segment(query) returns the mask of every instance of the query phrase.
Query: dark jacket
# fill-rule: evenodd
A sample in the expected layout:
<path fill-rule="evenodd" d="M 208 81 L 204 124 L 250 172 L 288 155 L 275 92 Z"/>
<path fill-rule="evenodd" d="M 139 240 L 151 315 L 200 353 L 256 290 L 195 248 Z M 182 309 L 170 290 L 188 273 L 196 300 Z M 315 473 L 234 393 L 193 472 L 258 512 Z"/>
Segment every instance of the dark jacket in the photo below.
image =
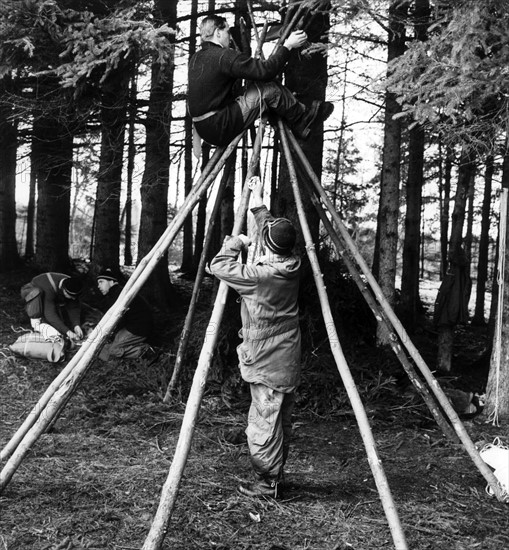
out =
<path fill-rule="evenodd" d="M 73 331 L 75 326 L 80 325 L 80 317 L 81 307 L 79 299 L 71 300 L 65 297 L 60 286 L 62 280 L 68 278 L 68 275 L 54 272 L 50 272 L 41 274 L 33 278 L 31 282 L 43 292 L 43 320 L 52 326 L 61 333 L 65 335 L 69 330 Z M 63 312 L 68 319 L 62 318 Z M 67 322 L 72 326 L 67 326 Z"/>
<path fill-rule="evenodd" d="M 204 42 L 201 49 L 190 59 L 188 71 L 188 106 L 191 117 L 198 117 L 212 111 L 218 111 L 218 113 L 200 122 L 195 122 L 196 130 L 203 139 L 214 145 L 226 145 L 243 130 L 244 125 L 240 108 L 235 100 L 233 89 L 235 82 L 239 79 L 243 79 L 255 81 L 271 81 L 278 75 L 290 57 L 290 51 L 282 45 L 267 61 L 258 60 L 229 48 L 224 48 L 212 42 Z"/>
<path fill-rule="evenodd" d="M 298 305 L 299 273 L 301 262 L 299 256 L 280 257 L 279 261 L 269 262 L 262 258 L 255 264 L 247 265 L 239 263 L 237 259 L 242 243 L 238 237 L 227 237 L 221 250 L 211 262 L 210 269 L 213 274 L 239 293 L 241 297 L 242 336 L 243 341 L 237 348 L 242 378 L 247 382 L 263 384 L 277 391 L 286 393 L 293 392 L 299 383 L 301 367 L 301 337 L 299 324 Z M 260 229 L 267 220 L 273 219 L 265 206 L 252 209 Z"/>
<path fill-rule="evenodd" d="M 138 295 L 134 297 L 123 316 L 118 323 L 117 328 L 125 328 L 134 335 L 147 337 L 152 333 L 153 327 L 153 321 L 151 309 L 147 303 L 142 297 Z M 104 296 L 100 306 L 101 311 L 105 312 L 109 310 L 117 300 L 120 294 L 122 289 L 119 284 L 112 286 L 108 293 Z"/>

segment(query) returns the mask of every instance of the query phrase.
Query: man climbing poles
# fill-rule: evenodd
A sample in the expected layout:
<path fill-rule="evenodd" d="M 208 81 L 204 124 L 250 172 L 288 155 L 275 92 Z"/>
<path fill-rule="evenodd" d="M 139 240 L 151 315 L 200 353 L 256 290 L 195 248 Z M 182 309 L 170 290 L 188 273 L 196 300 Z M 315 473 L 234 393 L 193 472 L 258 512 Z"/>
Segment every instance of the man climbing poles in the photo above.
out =
<path fill-rule="evenodd" d="M 230 32 L 227 20 L 219 16 L 208 16 L 203 19 L 200 26 L 202 48 L 191 59 L 189 64 L 188 97 L 188 107 L 196 130 L 202 139 L 213 145 L 227 145 L 236 136 L 251 125 L 261 113 L 267 110 L 283 118 L 289 125 L 298 139 L 305 139 L 309 136 L 313 123 L 318 120 L 325 120 L 332 112 L 334 107 L 331 102 L 313 101 L 309 108 L 299 102 L 287 88 L 273 80 L 281 71 L 289 59 L 291 50 L 301 47 L 307 40 L 307 34 L 301 30 L 292 33 L 268 60 L 264 61 L 252 58 L 248 55 L 230 48 Z M 234 86 L 238 79 L 249 81 L 245 93 L 234 98 Z"/>
<path fill-rule="evenodd" d="M 262 236 L 265 253 L 257 262 L 249 265 L 238 263 L 237 257 L 242 248 L 247 248 L 250 242 L 247 236 L 226 237 L 223 247 L 210 264 L 210 271 L 241 295 L 242 343 L 238 348 L 241 376 L 250 386 L 252 401 L 248 416 L 248 425 L 246 431 L 255 481 L 240 485 L 239 491 L 246 496 L 265 496 L 276 497 L 278 485 L 283 481 L 283 470 L 289 451 L 291 431 L 291 416 L 294 405 L 294 393 L 300 379 L 301 338 L 298 313 L 299 274 L 301 261 L 293 252 L 296 239 L 296 231 L 290 221 L 284 218 L 274 218 L 263 204 L 260 178 L 254 178 L 248 183 L 253 193 L 253 213 Z"/>

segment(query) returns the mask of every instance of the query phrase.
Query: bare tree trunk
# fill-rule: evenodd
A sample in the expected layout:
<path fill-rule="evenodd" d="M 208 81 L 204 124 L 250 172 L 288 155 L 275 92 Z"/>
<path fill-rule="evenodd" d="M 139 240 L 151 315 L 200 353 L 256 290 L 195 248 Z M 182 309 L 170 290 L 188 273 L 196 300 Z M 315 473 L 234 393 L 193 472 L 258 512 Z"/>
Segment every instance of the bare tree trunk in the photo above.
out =
<path fill-rule="evenodd" d="M 210 259 L 218 252 L 226 235 L 231 235 L 234 223 L 234 194 L 235 180 L 236 150 L 228 159 L 225 164 L 222 175 L 222 181 L 227 180 L 222 197 L 219 215 L 221 220 L 215 224 L 213 238 L 209 252 Z"/>
<path fill-rule="evenodd" d="M 306 104 L 310 104 L 314 100 L 324 100 L 328 80 L 327 67 L 327 57 L 316 53 L 307 58 L 302 58 L 293 54 L 285 70 L 286 85 L 295 93 L 299 100 Z M 301 23 L 311 42 L 318 43 L 328 43 L 327 33 L 330 27 L 330 18 L 327 10 L 329 2 L 323 2 L 323 10 L 311 15 L 303 11 L 304 17 Z M 290 182 L 286 165 L 282 163 L 280 167 L 279 192 L 275 207 L 275 214 L 284 215 L 297 222 L 297 215 L 292 194 Z M 322 173 L 323 141 L 323 123 L 316 123 L 313 127 L 310 137 L 302 143 L 302 147 L 314 170 L 319 178 Z M 307 219 L 310 227 L 314 242 L 318 242 L 320 218 L 311 203 L 307 203 L 305 207 Z M 296 8 L 301 7 L 302 2 L 293 0 L 289 3 Z M 300 235 L 298 242 L 302 243 Z"/>
<path fill-rule="evenodd" d="M 468 193 L 467 197 L 466 226 L 464 241 L 464 245 L 465 251 L 468 257 L 472 260 L 473 231 L 474 215 L 475 182 L 475 171 L 473 171 L 471 175 L 471 179 L 469 183 Z"/>
<path fill-rule="evenodd" d="M 73 155 L 73 136 L 69 129 L 68 109 L 72 109 L 69 93 L 61 91 L 55 80 L 42 77 L 38 82 L 37 88 L 42 109 L 46 108 L 46 98 L 48 105 L 57 104 L 62 108 L 55 107 L 51 110 L 34 112 L 33 139 L 37 156 L 36 160 L 38 192 L 35 262 L 41 270 L 50 270 L 65 271 L 69 269 L 69 235 L 71 182 Z"/>
<path fill-rule="evenodd" d="M 16 240 L 16 204 L 15 200 L 16 178 L 16 161 L 18 136 L 17 131 L 17 125 L 10 120 L 11 110 L 7 103 L 0 101 L 0 108 L 0 271 L 7 271 L 17 266 L 20 260 Z M 10 83 L 10 77 L 5 76 L 0 82 L 0 97 L 4 93 L 6 88 Z"/>
<path fill-rule="evenodd" d="M 475 169 L 475 158 L 473 153 L 469 151 L 463 151 L 460 157 L 458 173 L 458 183 L 455 198 L 452 216 L 451 235 L 449 245 L 449 254 L 453 251 L 457 250 L 462 244 L 466 205 L 472 176 Z"/>
<path fill-rule="evenodd" d="M 497 329 L 498 336 L 494 341 L 487 387 L 484 413 L 496 423 L 501 420 L 506 424 L 509 420 L 509 207 L 507 197 L 509 190 L 509 155 L 506 151 L 503 164 L 502 185 L 504 191 L 501 198 L 505 199 L 505 212 L 501 204 L 501 218 L 506 220 L 505 237 L 499 234 L 499 239 L 505 242 L 504 250 L 501 250 L 501 255 L 505 255 L 505 262 L 499 262 L 499 266 L 504 270 L 499 274 L 499 291 L 503 290 L 503 295 L 497 315 Z"/>
<path fill-rule="evenodd" d="M 422 211 L 422 190 L 424 182 L 424 167 L 425 133 L 423 128 L 419 125 L 409 129 L 409 158 L 408 177 L 406 189 L 407 199 L 406 203 L 405 232 L 403 251 L 403 265 L 401 287 L 401 303 L 403 320 L 408 332 L 412 333 L 415 329 L 420 305 L 419 292 L 419 274 L 420 230 Z M 427 30 L 430 12 L 429 0 L 416 0 L 413 15 L 416 40 L 423 42 L 427 40 Z"/>
<path fill-rule="evenodd" d="M 459 290 L 453 285 L 462 285 L 464 278 L 468 276 L 470 259 L 466 255 L 463 245 L 463 231 L 467 198 L 472 179 L 475 173 L 475 155 L 470 151 L 465 150 L 461 153 L 458 174 L 458 181 L 452 218 L 451 237 L 449 245 L 449 255 L 448 259 L 449 265 L 448 275 L 452 284 L 451 288 L 445 293 L 445 284 L 449 282 L 444 278 L 443 289 L 446 300 L 454 300 L 464 289 Z M 464 311 L 465 307 L 459 307 L 460 313 L 453 318 L 445 316 L 438 323 L 438 350 L 437 369 L 444 372 L 450 372 L 452 365 L 452 353 L 454 342 L 454 330 L 458 322 L 466 322 L 469 313 Z M 465 297 L 461 296 L 462 306 L 464 306 Z M 468 296 L 465 301 L 468 303 Z"/>
<path fill-rule="evenodd" d="M 424 179 L 424 152 L 425 138 L 424 129 L 420 126 L 411 129 L 409 133 L 409 158 L 408 177 L 406 189 L 406 199 L 405 232 L 403 251 L 403 266 L 401 282 L 401 301 L 402 321 L 409 333 L 414 332 L 417 321 L 418 309 L 420 305 L 419 292 L 419 264 L 420 242 L 420 226 L 422 206 L 422 190 Z"/>
<path fill-rule="evenodd" d="M 131 77 L 130 92 L 129 113 L 128 148 L 127 171 L 126 193 L 125 214 L 125 229 L 124 252 L 124 265 L 131 266 L 133 262 L 132 251 L 132 190 L 133 176 L 135 165 L 135 157 L 136 153 L 135 138 L 136 107 L 137 81 L 136 74 Z"/>
<path fill-rule="evenodd" d="M 401 124 L 399 119 L 394 119 L 394 115 L 398 113 L 400 108 L 393 93 L 387 92 L 385 99 L 384 140 L 379 209 L 373 271 L 387 300 L 391 306 L 395 306 L 395 286 L 398 239 L 399 232 L 398 227 L 400 191 L 401 133 Z M 389 9 L 388 63 L 405 52 L 405 26 L 410 2 L 397 0 L 392 0 Z M 377 336 L 380 343 L 386 344 L 386 333 L 379 328 Z"/>
<path fill-rule="evenodd" d="M 173 90 L 174 61 L 163 67 L 155 61 L 152 66 L 152 81 L 146 123 L 146 148 L 145 169 L 142 180 L 141 194 L 142 200 L 142 212 L 139 235 L 138 250 L 138 262 L 151 250 L 167 227 L 169 172 L 170 168 L 169 145 Z M 168 269 L 167 253 L 165 253 L 157 267 L 151 275 L 147 287 L 149 298 L 163 307 L 170 305 L 174 296 Z M 176 18 L 177 2 L 173 0 L 156 0 L 155 5 L 155 18 L 166 23 L 172 28 L 176 28 Z M 173 36 L 169 39 L 174 40 Z"/>
<path fill-rule="evenodd" d="M 186 109 L 185 124 L 185 140 L 184 161 L 185 165 L 184 172 L 184 191 L 186 197 L 191 191 L 193 180 L 193 165 L 192 161 L 193 155 L 193 124 L 189 113 Z M 185 273 L 192 272 L 194 268 L 193 247 L 193 216 L 191 213 L 186 219 L 183 229 L 183 239 L 181 271 Z M 197 0 L 192 0 L 191 7 L 190 27 L 189 48 L 189 60 L 196 51 L 197 21 L 198 5 Z"/>
<path fill-rule="evenodd" d="M 37 172 L 36 161 L 37 155 L 34 150 L 36 145 L 32 140 L 30 156 L 30 177 L 29 198 L 27 210 L 27 233 L 25 249 L 25 257 L 28 259 L 32 259 L 34 255 L 35 249 L 34 236 L 35 238 L 35 215 L 37 178 Z"/>
<path fill-rule="evenodd" d="M 348 81 L 347 79 L 349 59 L 348 58 L 348 52 L 345 63 L 341 99 L 341 119 L 338 142 L 338 146 L 336 155 L 335 164 L 333 196 L 333 203 L 336 209 L 337 205 L 338 193 L 339 195 L 339 214 L 343 219 L 344 203 L 344 188 L 343 184 L 344 176 L 344 169 L 345 165 L 344 152 L 346 121 L 345 113 L 346 109 L 346 98 Z"/>
<path fill-rule="evenodd" d="M 96 200 L 95 206 L 96 210 L 93 263 L 99 266 L 118 266 L 120 256 L 120 200 L 127 104 L 128 90 L 131 64 L 124 62 L 105 79 L 102 89 L 101 124 L 101 148 Z"/>
<path fill-rule="evenodd" d="M 207 197 L 205 194 L 200 200 L 198 206 L 194 251 L 194 267 L 193 271 L 197 271 L 203 249 L 206 227 L 207 201 Z M 203 143 L 202 148 L 202 161 L 201 165 L 203 170 L 209 161 L 210 155 L 210 145 L 206 143 Z"/>
<path fill-rule="evenodd" d="M 189 113 L 186 113 L 185 128 L 184 173 L 184 193 L 186 197 L 191 192 L 193 180 L 193 167 L 192 163 L 193 149 L 193 135 L 192 122 Z M 182 261 L 180 270 L 185 273 L 192 272 L 193 268 L 193 214 L 191 213 L 186 219 L 183 228 Z"/>
<path fill-rule="evenodd" d="M 491 205 L 492 185 L 494 170 L 494 157 L 490 155 L 486 160 L 486 167 L 484 179 L 484 193 L 482 209 L 481 230 L 479 245 L 479 253 L 477 273 L 476 302 L 474 315 L 471 321 L 473 325 L 485 325 L 485 299 L 486 285 L 488 277 L 489 245 L 489 232 L 491 224 Z"/>
<path fill-rule="evenodd" d="M 446 156 L 444 160 L 443 155 L 443 150 L 440 139 L 439 144 L 440 185 L 440 245 L 441 255 L 440 278 L 443 279 L 446 273 L 448 264 L 447 257 L 449 234 L 449 224 L 450 202 L 451 182 L 452 160 L 452 154 L 448 147 L 446 150 Z M 445 168 L 442 170 L 442 165 Z"/>

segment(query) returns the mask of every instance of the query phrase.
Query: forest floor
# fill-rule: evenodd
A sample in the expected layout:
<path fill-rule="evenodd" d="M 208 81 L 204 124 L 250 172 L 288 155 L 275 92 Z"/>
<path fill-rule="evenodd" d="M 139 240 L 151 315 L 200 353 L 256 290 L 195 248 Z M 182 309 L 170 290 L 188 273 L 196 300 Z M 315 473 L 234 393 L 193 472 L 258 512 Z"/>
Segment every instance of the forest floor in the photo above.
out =
<path fill-rule="evenodd" d="M 140 549 L 150 528 L 178 439 L 185 403 L 163 404 L 161 397 L 168 379 L 167 366 L 172 357 L 169 353 L 154 361 L 117 361 L 106 364 L 96 361 L 56 423 L 34 444 L 0 498 L 1 513 L 0 550 Z M 248 402 L 245 390 L 227 394 L 212 383 L 205 393 L 182 483 L 163 548 L 169 549 L 274 550 L 377 550 L 394 546 L 359 430 L 338 376 L 332 379 L 336 391 L 326 407 L 303 397 L 317 377 L 306 376 L 295 413 L 294 440 L 286 474 L 287 482 L 280 499 L 255 500 L 238 495 L 236 486 L 251 475 L 244 430 Z M 424 406 L 395 377 L 380 370 L 380 353 L 364 344 L 348 357 L 367 412 L 376 444 L 410 550 L 499 550 L 509 547 L 509 507 L 486 494 L 486 483 L 461 445 L 445 439 Z M 0 376 L 1 392 L 0 445 L 6 444 L 63 365 L 12 356 L 7 346 L 16 339 L 15 327 L 28 326 L 19 302 L 19 288 L 28 277 L 25 272 L 0 277 Z M 464 327 L 457 334 L 456 365 L 473 365 L 482 352 L 485 334 L 479 329 Z M 509 427 L 495 427 L 479 415 L 463 422 L 472 440 L 480 446 L 497 438 L 509 443 Z M 482 383 L 472 376 L 474 369 L 460 369 L 442 382 L 466 388 Z M 425 331 L 415 340 L 424 357 L 432 358 L 431 336 Z"/>

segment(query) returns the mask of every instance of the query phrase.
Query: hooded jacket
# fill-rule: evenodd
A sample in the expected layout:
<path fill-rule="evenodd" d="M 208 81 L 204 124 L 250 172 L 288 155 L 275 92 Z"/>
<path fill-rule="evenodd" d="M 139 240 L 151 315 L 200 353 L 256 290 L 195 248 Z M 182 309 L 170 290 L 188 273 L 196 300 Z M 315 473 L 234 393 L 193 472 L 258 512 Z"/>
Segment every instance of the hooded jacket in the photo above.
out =
<path fill-rule="evenodd" d="M 298 256 L 277 257 L 276 261 L 268 261 L 262 257 L 258 262 L 248 265 L 238 263 L 237 258 L 242 247 L 242 241 L 237 237 L 227 237 L 221 250 L 211 262 L 210 269 L 213 274 L 239 293 L 241 300 L 242 329 L 240 334 L 244 341 L 237 348 L 242 378 L 248 383 L 263 384 L 279 392 L 288 393 L 295 391 L 300 379 L 301 337 L 299 325 L 298 307 L 299 273 L 301 262 Z M 251 209 L 260 230 L 266 222 L 274 219 L 265 206 Z"/>

